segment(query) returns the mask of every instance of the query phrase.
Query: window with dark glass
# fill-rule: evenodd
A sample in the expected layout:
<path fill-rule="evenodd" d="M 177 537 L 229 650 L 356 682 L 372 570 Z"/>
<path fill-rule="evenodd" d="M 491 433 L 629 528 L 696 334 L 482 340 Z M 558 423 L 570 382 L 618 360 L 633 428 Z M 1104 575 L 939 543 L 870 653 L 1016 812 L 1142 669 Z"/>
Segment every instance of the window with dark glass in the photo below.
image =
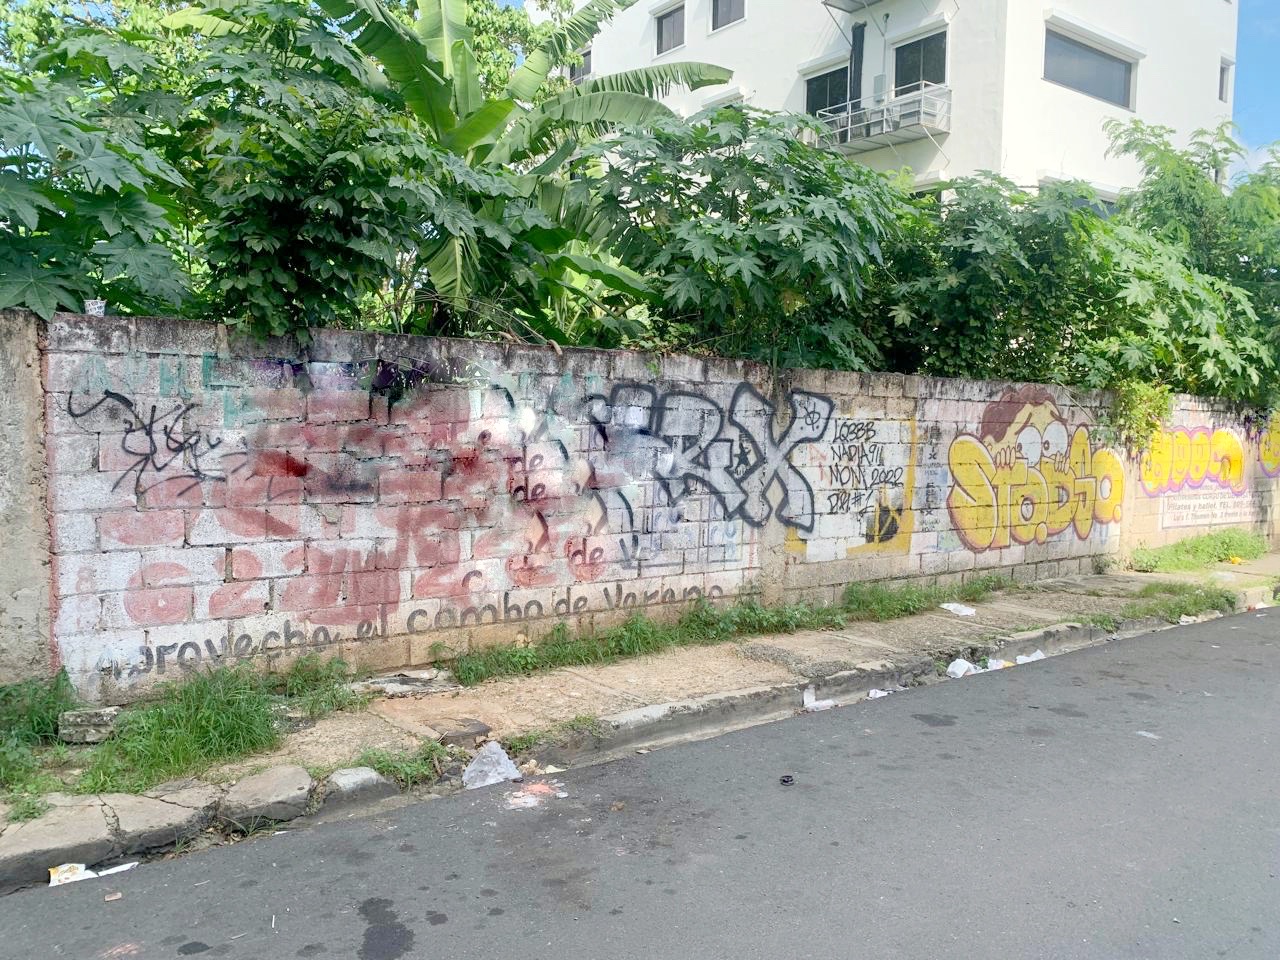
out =
<path fill-rule="evenodd" d="M 898 96 L 918 92 L 927 84 L 946 84 L 946 33 L 942 32 L 896 47 L 895 55 L 894 94 Z"/>
<path fill-rule="evenodd" d="M 569 68 L 569 77 L 571 82 L 575 84 L 581 83 L 584 79 L 590 75 L 592 70 L 592 52 L 589 47 L 581 52 L 581 64 L 571 64 Z"/>
<path fill-rule="evenodd" d="M 846 66 L 817 76 L 806 79 L 806 112 L 815 115 L 821 110 L 846 104 L 849 98 L 849 71 Z"/>
<path fill-rule="evenodd" d="M 657 53 L 661 54 L 684 44 L 685 38 L 684 7 L 680 6 L 656 17 L 657 35 Z"/>
<path fill-rule="evenodd" d="M 712 13 L 712 29 L 718 29 L 745 18 L 745 0 L 713 0 Z"/>
<path fill-rule="evenodd" d="M 1049 29 L 1046 33 L 1045 79 L 1108 102 L 1127 108 L 1132 107 L 1132 81 L 1133 63 L 1102 51 Z"/>

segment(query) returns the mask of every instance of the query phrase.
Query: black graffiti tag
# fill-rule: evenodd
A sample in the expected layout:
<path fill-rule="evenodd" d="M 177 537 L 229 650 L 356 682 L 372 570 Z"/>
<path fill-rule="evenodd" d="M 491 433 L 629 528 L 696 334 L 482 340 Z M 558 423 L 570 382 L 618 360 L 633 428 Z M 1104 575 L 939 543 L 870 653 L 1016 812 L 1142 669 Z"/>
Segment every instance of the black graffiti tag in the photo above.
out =
<path fill-rule="evenodd" d="M 178 404 L 165 413 L 158 413 L 156 405 L 152 404 L 149 410 L 142 409 L 128 397 L 110 390 L 104 390 L 102 398 L 80 410 L 74 408 L 70 394 L 67 401 L 67 413 L 73 420 L 82 420 L 104 405 L 114 405 L 122 415 L 124 427 L 120 443 L 122 451 L 131 462 L 113 486 L 117 489 L 128 477 L 133 476 L 135 492 L 142 493 L 148 488 L 144 480 L 152 474 L 158 478 L 175 464 L 181 464 L 181 471 L 171 474 L 163 479 L 182 478 L 190 480 L 193 486 L 204 480 L 226 480 L 227 471 L 209 465 L 212 454 L 222 445 L 222 439 L 213 439 L 199 430 L 188 429 L 185 423 L 186 414 L 197 408 L 197 404 Z"/>
<path fill-rule="evenodd" d="M 745 495 L 742 517 L 754 526 L 762 526 L 772 515 L 772 506 L 766 493 L 776 483 L 783 490 L 783 500 L 777 511 L 778 520 L 788 525 L 811 533 L 815 522 L 815 508 L 812 488 L 805 477 L 790 461 L 790 455 L 799 445 L 816 441 L 824 435 L 834 409 L 833 401 L 820 395 L 799 391 L 790 394 L 791 422 L 781 437 L 775 437 L 773 428 L 775 413 L 773 405 L 750 385 L 744 383 L 739 386 L 732 400 L 730 419 L 755 446 L 758 456 L 747 472 L 738 477 L 740 488 Z"/>

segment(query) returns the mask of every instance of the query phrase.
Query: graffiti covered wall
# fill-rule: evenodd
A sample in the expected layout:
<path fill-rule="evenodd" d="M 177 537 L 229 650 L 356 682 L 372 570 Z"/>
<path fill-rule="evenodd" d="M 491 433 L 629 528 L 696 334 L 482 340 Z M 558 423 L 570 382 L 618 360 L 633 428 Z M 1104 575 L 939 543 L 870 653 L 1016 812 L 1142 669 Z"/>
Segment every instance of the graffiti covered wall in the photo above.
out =
<path fill-rule="evenodd" d="M 1160 440 L 1139 464 L 1097 442 L 1096 410 L 1063 391 L 1023 385 L 800 371 L 778 375 L 742 362 L 324 332 L 308 347 L 230 343 L 223 328 L 176 321 L 58 316 L 43 331 L 41 362 L 50 549 L 51 626 L 41 642 L 88 696 L 126 700 L 148 683 L 207 665 L 249 660 L 272 663 L 313 650 L 379 668 L 421 663 L 471 645 L 542 635 L 560 620 L 586 630 L 636 613 L 672 614 L 695 599 L 745 595 L 832 600 L 850 580 L 948 575 L 1001 567 L 1030 578 L 1089 571 L 1096 557 L 1117 553 L 1134 518 L 1162 537 L 1184 535 L 1208 524 L 1260 521 L 1231 498 L 1253 497 L 1280 469 L 1280 435 L 1235 442 L 1196 421 Z"/>

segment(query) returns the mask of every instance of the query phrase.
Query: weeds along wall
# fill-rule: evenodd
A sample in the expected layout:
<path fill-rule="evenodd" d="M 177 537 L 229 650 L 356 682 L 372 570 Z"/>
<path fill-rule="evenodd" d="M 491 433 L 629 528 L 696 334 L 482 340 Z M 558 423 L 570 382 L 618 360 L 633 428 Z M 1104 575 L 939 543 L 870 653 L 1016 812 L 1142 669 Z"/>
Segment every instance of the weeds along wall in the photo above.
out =
<path fill-rule="evenodd" d="M 10 559 L 0 576 L 0 683 L 66 666 L 79 691 L 94 700 L 128 701 L 151 683 L 211 665 L 248 661 L 267 665 L 313 651 L 377 669 L 419 664 L 486 643 L 542 636 L 561 620 L 582 631 L 641 612 L 663 617 L 702 597 L 832 601 L 852 580 L 962 576 L 999 569 L 1025 579 L 1086 572 L 1126 551 L 1232 524 L 1272 533 L 1272 493 L 1280 466 L 1280 434 L 1187 399 L 1179 404 L 1175 424 L 1138 457 L 1101 444 L 1099 397 L 1034 385 L 808 371 L 772 372 L 743 362 L 320 331 L 310 345 L 229 340 L 227 328 L 169 320 L 8 314 L 2 320 L 6 363 L 22 366 L 0 408 L 7 429 L 0 487 Z"/>

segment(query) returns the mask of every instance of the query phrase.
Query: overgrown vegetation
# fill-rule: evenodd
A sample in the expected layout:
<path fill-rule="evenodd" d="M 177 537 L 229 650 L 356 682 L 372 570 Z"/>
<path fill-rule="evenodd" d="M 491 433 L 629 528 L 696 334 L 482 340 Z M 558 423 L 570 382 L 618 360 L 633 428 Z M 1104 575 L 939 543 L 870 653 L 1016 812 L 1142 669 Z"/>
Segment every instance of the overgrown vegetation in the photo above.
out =
<path fill-rule="evenodd" d="M 114 737 L 99 747 L 77 786 L 82 792 L 138 792 L 166 780 L 198 772 L 214 763 L 272 749 L 281 739 L 274 702 L 260 676 L 243 667 L 222 669 L 198 674 L 167 686 L 158 701 L 122 713 Z"/>
<path fill-rule="evenodd" d="M 926 197 L 909 197 L 910 177 L 886 178 L 831 150 L 811 122 L 731 105 L 681 120 L 655 98 L 672 87 L 724 83 L 729 73 L 713 65 L 673 62 L 569 85 L 563 73 L 603 23 L 635 0 L 550 1 L 552 20 L 534 27 L 525 12 L 485 0 L 322 0 L 218 0 L 195 6 L 167 0 L 114 0 L 86 6 L 62 0 L 24 0 L 0 35 L 0 306 L 25 305 L 45 314 L 97 295 L 124 313 L 165 310 L 242 324 L 259 333 L 298 333 L 320 324 L 744 356 L 780 364 L 1038 381 L 1115 389 L 1117 438 L 1140 447 L 1174 391 L 1201 393 L 1262 410 L 1274 406 L 1280 308 L 1280 156 L 1222 188 L 1221 172 L 1244 155 L 1226 127 L 1197 133 L 1181 148 L 1170 130 L 1135 121 L 1110 125 L 1114 152 L 1139 162 L 1144 180 L 1111 210 L 1081 184 L 1048 184 L 1031 193 L 990 174 L 963 178 Z"/>
<path fill-rule="evenodd" d="M 39 796 L 57 785 L 43 770 L 42 756 L 56 740 L 59 714 L 78 705 L 66 672 L 61 670 L 51 681 L 31 680 L 0 687 L 0 801 L 9 807 L 9 819 L 16 821 L 32 819 L 48 808 Z"/>
<path fill-rule="evenodd" d="M 1196 616 L 1211 611 L 1226 613 L 1232 612 L 1236 605 L 1235 595 L 1230 591 L 1217 587 L 1196 584 L 1154 583 L 1146 586 L 1135 595 L 1135 599 L 1115 614 L 1100 613 L 1087 615 L 1084 621 L 1114 631 L 1125 621 L 1156 619 L 1177 624 L 1183 616 Z"/>
<path fill-rule="evenodd" d="M 1013 584 L 1009 578 L 997 575 L 990 575 L 975 578 L 964 583 L 948 586 L 933 586 L 910 584 L 853 583 L 847 587 L 843 596 L 843 609 L 850 620 L 885 621 L 909 616 L 939 607 L 943 603 L 955 602 L 970 603 L 981 602 L 997 591 L 1009 589 Z"/>
<path fill-rule="evenodd" d="M 569 666 L 607 663 L 679 647 L 713 645 L 744 636 L 837 628 L 852 620 L 886 620 L 910 615 L 952 600 L 975 602 L 1011 585 L 1009 579 L 993 576 L 950 587 L 931 587 L 852 584 L 839 605 L 790 604 L 767 606 L 753 600 L 720 607 L 704 601 L 692 607 L 674 622 L 660 622 L 637 614 L 619 626 L 597 633 L 574 636 L 563 623 L 556 626 L 545 638 L 528 645 L 498 645 L 458 657 L 453 666 L 456 677 L 463 685 L 473 685 L 494 677 L 523 674 Z"/>
<path fill-rule="evenodd" d="M 1263 555 L 1267 549 L 1266 539 L 1258 534 L 1236 529 L 1230 529 L 1182 540 L 1176 543 L 1156 548 L 1139 548 L 1132 553 L 1131 566 L 1139 572 L 1181 572 L 1198 570 L 1215 563 L 1230 561 L 1234 559 L 1253 560 Z"/>
<path fill-rule="evenodd" d="M 155 699 L 122 712 L 112 739 L 80 754 L 80 774 L 65 776 L 66 747 L 51 745 L 56 738 L 58 714 L 76 704 L 65 673 L 50 682 L 30 681 L 0 688 L 0 798 L 11 807 L 11 819 L 38 807 L 35 798 L 54 789 L 81 792 L 139 792 L 166 780 L 197 774 L 214 764 L 271 749 L 279 743 L 285 718 L 294 711 L 312 720 L 334 711 L 362 708 L 368 698 L 349 689 L 354 673 L 343 661 L 310 655 L 296 659 L 284 672 L 261 674 L 246 667 L 213 669 L 161 687 Z"/>
<path fill-rule="evenodd" d="M 419 785 L 433 783 L 439 778 L 449 758 L 448 748 L 433 740 L 426 740 L 414 751 L 365 750 L 356 760 L 357 765 L 370 767 L 386 778 L 394 781 L 406 789 Z"/>
<path fill-rule="evenodd" d="M 579 715 L 544 729 L 532 729 L 524 733 L 503 738 L 501 742 L 504 749 L 513 756 L 521 756 L 545 745 L 563 745 L 578 737 L 585 737 L 599 739 L 607 733 L 607 727 L 598 717 L 587 715 Z"/>

